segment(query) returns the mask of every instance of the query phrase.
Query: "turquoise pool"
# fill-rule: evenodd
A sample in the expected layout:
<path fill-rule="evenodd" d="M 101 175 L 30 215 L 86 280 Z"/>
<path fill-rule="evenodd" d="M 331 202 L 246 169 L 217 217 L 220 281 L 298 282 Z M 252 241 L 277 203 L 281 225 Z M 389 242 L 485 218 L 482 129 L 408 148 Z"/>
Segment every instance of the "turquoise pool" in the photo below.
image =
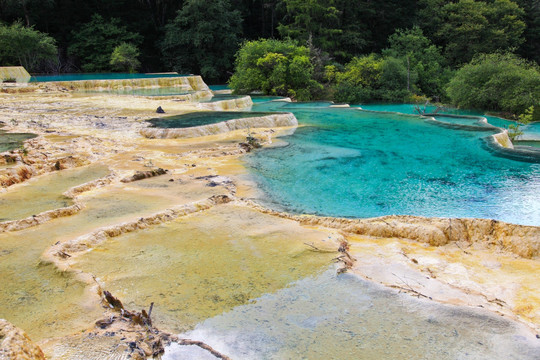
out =
<path fill-rule="evenodd" d="M 364 218 L 395 214 L 435 217 L 466 217 L 491 218 L 519 224 L 540 225 L 540 164 L 533 159 L 529 162 L 512 160 L 488 146 L 485 139 L 495 130 L 473 131 L 436 126 L 416 116 L 360 111 L 354 108 L 330 108 L 320 103 L 304 104 L 263 103 L 253 106 L 254 111 L 288 110 L 294 113 L 303 127 L 298 128 L 294 135 L 283 138 L 289 145 L 255 152 L 245 159 L 252 173 L 266 195 L 261 201 L 273 208 L 299 213 L 308 213 L 331 216 Z M 397 105 L 379 109 L 395 111 L 412 108 L 412 105 Z"/>
<path fill-rule="evenodd" d="M 524 133 L 522 137 L 523 139 L 534 140 L 540 140 L 540 122 L 535 122 L 537 123 L 532 123 L 522 127 L 521 129 Z"/>
<path fill-rule="evenodd" d="M 175 77 L 191 76 L 188 74 L 157 73 L 80 73 L 78 74 L 68 74 L 50 75 L 32 76 L 30 82 L 41 82 L 64 81 L 98 80 L 113 80 L 136 79 L 152 78 Z"/>

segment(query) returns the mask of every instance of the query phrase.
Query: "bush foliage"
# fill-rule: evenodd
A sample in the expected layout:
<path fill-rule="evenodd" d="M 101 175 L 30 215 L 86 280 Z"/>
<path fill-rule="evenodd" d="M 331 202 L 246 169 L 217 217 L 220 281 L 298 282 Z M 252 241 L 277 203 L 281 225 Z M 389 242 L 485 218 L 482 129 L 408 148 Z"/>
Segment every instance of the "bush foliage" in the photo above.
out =
<path fill-rule="evenodd" d="M 40 32 L 31 27 L 25 27 L 20 22 L 16 22 L 10 26 L 0 24 L 0 64 L 5 65 L 19 65 L 24 67 L 29 71 L 36 71 L 41 62 L 48 59 L 54 59 L 57 55 L 57 48 L 54 39 L 46 34 Z"/>
<path fill-rule="evenodd" d="M 244 94 L 256 91 L 260 91 L 268 95 L 290 96 L 299 100 L 310 100 L 314 92 L 319 90 L 323 87 L 313 79 L 313 68 L 309 55 L 309 49 L 303 46 L 299 46 L 292 40 L 259 40 L 245 42 L 237 54 L 235 72 L 230 80 L 229 85 L 235 92 Z"/>
<path fill-rule="evenodd" d="M 512 54 L 505 54 L 497 53 L 477 56 L 474 60 L 457 71 L 455 77 L 450 81 L 447 91 L 452 102 L 456 105 L 465 108 L 475 108 L 487 110 L 510 112 L 514 114 L 523 114 L 530 106 L 538 107 L 540 99 L 540 70 L 537 64 L 526 61 Z"/>

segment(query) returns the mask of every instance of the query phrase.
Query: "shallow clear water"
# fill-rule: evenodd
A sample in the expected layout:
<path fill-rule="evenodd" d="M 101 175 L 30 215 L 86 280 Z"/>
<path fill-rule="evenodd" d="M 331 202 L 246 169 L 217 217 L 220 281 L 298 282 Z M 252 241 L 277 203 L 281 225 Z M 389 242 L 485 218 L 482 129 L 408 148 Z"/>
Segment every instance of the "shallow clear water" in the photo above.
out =
<path fill-rule="evenodd" d="M 531 140 L 518 140 L 514 141 L 514 145 L 519 146 L 529 146 L 533 147 L 540 148 L 540 139 L 539 139 L 535 141 Z"/>
<path fill-rule="evenodd" d="M 194 330 L 179 337 L 202 340 L 233 359 L 454 359 L 536 359 L 540 349 L 540 341 L 527 334 L 523 327 L 485 311 L 442 305 L 429 301 L 425 301 L 381 287 L 347 274 L 336 276 L 334 270 L 330 269 L 322 274 L 298 281 L 287 288 L 263 296 L 233 310 L 202 322 Z M 166 351 L 163 360 L 207 359 L 204 353 L 193 347 L 173 346 Z"/>
<path fill-rule="evenodd" d="M 307 242 L 315 242 L 318 246 L 328 235 L 321 231 L 304 229 L 292 221 L 280 220 L 256 211 L 230 205 L 223 205 L 203 212 L 183 217 L 171 222 L 112 239 L 78 259 L 76 267 L 96 275 L 105 288 L 121 298 L 125 306 L 135 309 L 148 307 L 151 302 L 155 302 L 153 316 L 155 324 L 170 331 L 185 331 L 193 328 L 197 323 L 230 310 L 266 293 L 275 291 L 299 279 L 317 273 L 335 257 L 335 253 L 313 253 L 305 244 L 290 238 L 301 238 Z"/>
<path fill-rule="evenodd" d="M 178 77 L 189 76 L 189 74 L 175 74 L 165 73 L 161 74 L 141 73 L 77 73 L 75 74 L 45 75 L 39 76 L 32 76 L 30 82 L 40 82 L 63 81 L 99 80 L 112 80 L 135 79 L 155 78 L 170 77 Z"/>
<path fill-rule="evenodd" d="M 16 149 L 20 148 L 23 144 L 25 140 L 31 139 L 36 137 L 36 134 L 26 133 L 7 133 L 0 130 L 0 152 L 10 151 Z"/>
<path fill-rule="evenodd" d="M 462 115 L 483 117 L 487 119 L 489 124 L 506 129 L 510 124 L 514 124 L 514 121 L 508 120 L 493 116 L 486 115 L 476 110 L 459 109 L 451 108 L 446 108 L 438 113 L 441 114 Z M 366 104 L 364 105 L 354 105 L 351 107 L 360 107 L 365 110 L 385 112 L 394 112 L 406 114 L 411 114 L 418 115 L 414 104 Z M 431 112 L 435 110 L 436 106 L 426 106 L 426 112 Z M 470 120 L 458 119 L 454 118 L 453 122 L 459 121 L 463 121 L 466 123 Z M 423 105 L 419 108 L 424 109 Z"/>
<path fill-rule="evenodd" d="M 520 137 L 526 139 L 531 139 L 540 140 L 540 122 L 535 122 L 537 123 L 532 123 L 522 127 L 521 130 L 525 133 Z"/>
<path fill-rule="evenodd" d="M 311 107 L 307 104 L 286 106 L 276 103 L 276 110 L 286 110 L 294 113 L 303 127 L 298 128 L 294 135 L 283 138 L 290 145 L 255 152 L 245 159 L 252 173 L 268 196 L 265 200 L 272 207 L 300 213 L 312 213 L 331 216 L 368 217 L 396 214 L 436 217 L 465 217 L 492 218 L 519 224 L 540 225 L 540 164 L 523 162 L 507 159 L 489 149 L 482 139 L 494 132 L 456 130 L 433 125 L 416 116 L 365 112 L 353 109 L 323 107 L 318 102 Z M 253 106 L 253 111 L 272 110 L 273 102 Z M 404 104 L 389 107 L 394 110 L 406 108 Z"/>
<path fill-rule="evenodd" d="M 185 128 L 211 124 L 222 122 L 234 119 L 256 117 L 272 114 L 268 112 L 248 112 L 226 111 L 202 111 L 200 112 L 195 112 L 181 115 L 159 118 L 147 120 L 152 124 L 153 127 L 162 128 Z"/>

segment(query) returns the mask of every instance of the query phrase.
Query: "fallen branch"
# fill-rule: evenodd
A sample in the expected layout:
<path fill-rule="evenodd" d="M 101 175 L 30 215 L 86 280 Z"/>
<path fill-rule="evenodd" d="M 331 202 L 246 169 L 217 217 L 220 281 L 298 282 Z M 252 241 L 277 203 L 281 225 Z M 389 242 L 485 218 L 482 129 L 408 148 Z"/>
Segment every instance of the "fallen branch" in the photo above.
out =
<path fill-rule="evenodd" d="M 209 345 L 205 343 L 200 341 L 196 341 L 188 339 L 181 339 L 174 336 L 174 337 L 171 338 L 172 341 L 177 343 L 180 345 L 194 345 L 208 351 L 217 358 L 220 359 L 226 360 L 230 360 L 232 359 L 214 349 Z"/>
<path fill-rule="evenodd" d="M 304 242 L 304 244 L 312 248 L 314 251 L 326 253 L 332 253 L 337 252 L 334 250 L 325 250 L 317 248 L 313 243 L 308 243 Z"/>
<path fill-rule="evenodd" d="M 415 294 L 418 298 L 423 297 L 432 300 L 432 297 L 423 294 L 414 289 L 405 281 L 400 277 L 394 273 L 391 274 L 393 275 L 399 279 L 406 287 L 404 287 L 397 285 L 390 285 L 390 287 L 399 289 L 406 292 Z"/>

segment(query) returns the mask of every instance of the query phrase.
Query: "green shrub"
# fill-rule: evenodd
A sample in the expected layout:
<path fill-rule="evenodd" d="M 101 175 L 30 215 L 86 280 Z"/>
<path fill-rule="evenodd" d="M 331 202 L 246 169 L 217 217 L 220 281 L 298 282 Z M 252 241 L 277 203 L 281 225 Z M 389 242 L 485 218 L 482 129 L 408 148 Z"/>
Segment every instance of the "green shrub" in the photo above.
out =
<path fill-rule="evenodd" d="M 450 82 L 447 89 L 448 95 L 452 102 L 458 107 L 510 112 L 514 114 L 522 114 L 532 106 L 537 106 L 540 98 L 540 71 L 537 64 L 528 62 L 512 54 L 497 54 L 480 55 L 457 71 L 455 75 Z"/>
<path fill-rule="evenodd" d="M 5 65 L 21 65 L 28 71 L 36 71 L 41 62 L 48 59 L 55 58 L 57 54 L 57 48 L 54 39 L 48 35 L 40 32 L 31 27 L 25 27 L 20 22 L 16 22 L 10 26 L 0 24 L 0 64 Z"/>
<path fill-rule="evenodd" d="M 130 72 L 131 73 L 135 72 L 141 65 L 138 59 L 137 59 L 140 54 L 138 49 L 135 45 L 126 43 L 122 43 L 115 48 L 112 53 L 110 63 L 114 70 Z"/>
<path fill-rule="evenodd" d="M 308 48 L 301 46 L 290 40 L 264 40 L 245 42 L 236 55 L 236 63 L 235 72 L 229 82 L 229 86 L 238 94 L 246 94 L 256 91 L 260 91 L 268 95 L 290 96 L 298 100 L 304 101 L 312 99 L 314 93 L 322 90 L 322 86 L 312 78 L 313 72 L 313 65 L 310 60 Z"/>

